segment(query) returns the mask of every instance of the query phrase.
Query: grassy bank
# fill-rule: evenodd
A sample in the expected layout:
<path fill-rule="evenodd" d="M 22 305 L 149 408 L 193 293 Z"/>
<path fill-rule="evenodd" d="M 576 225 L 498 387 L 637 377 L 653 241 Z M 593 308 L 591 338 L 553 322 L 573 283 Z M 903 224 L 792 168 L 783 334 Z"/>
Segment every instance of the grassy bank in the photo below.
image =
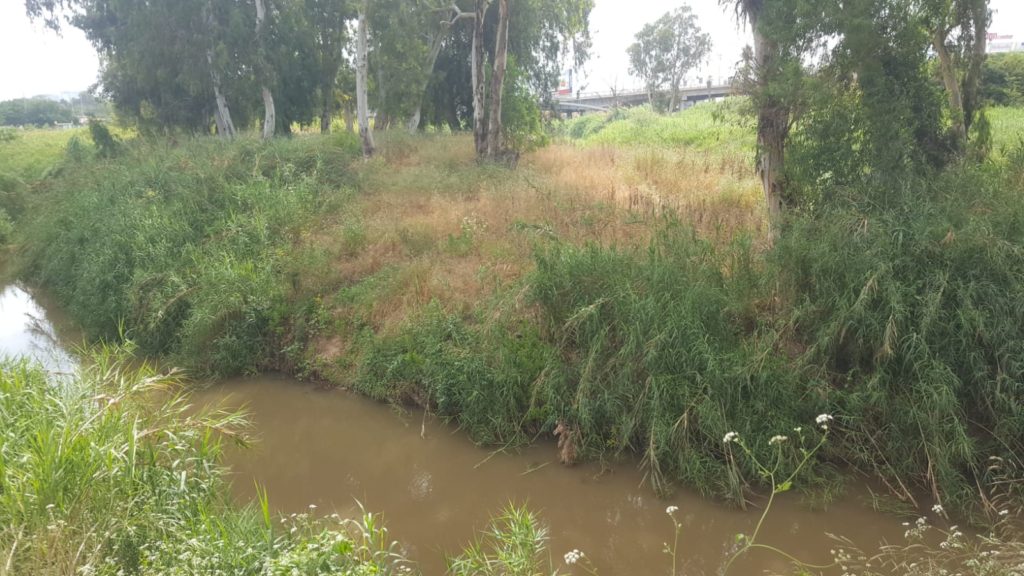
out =
<path fill-rule="evenodd" d="M 245 423 L 239 414 L 192 410 L 177 393 L 181 384 L 174 378 L 156 374 L 146 367 L 126 369 L 121 352 L 99 352 L 91 365 L 74 378 L 52 381 L 42 369 L 8 361 L 0 362 L 0 496 L 0 574 L 56 575 L 61 574 L 238 574 L 266 575 L 317 574 L 402 574 L 406 564 L 390 544 L 377 519 L 368 515 L 360 522 L 334 519 L 316 520 L 305 516 L 272 520 L 265 501 L 240 509 L 231 503 L 220 459 L 221 444 L 244 439 Z"/>
<path fill-rule="evenodd" d="M 731 104 L 702 106 L 667 119 L 639 110 L 610 118 L 587 117 L 561 128 L 567 140 L 524 157 L 517 171 L 475 164 L 469 137 L 384 135 L 380 158 L 356 162 L 351 138 L 309 136 L 271 143 L 195 141 L 174 145 L 130 142 L 116 159 L 67 158 L 43 181 L 18 235 L 23 273 L 48 287 L 93 336 L 116 339 L 124 330 L 148 352 L 208 375 L 276 369 L 352 387 L 381 400 L 424 405 L 458 424 L 477 442 L 502 445 L 528 442 L 539 434 L 558 434 L 563 462 L 640 454 L 654 486 L 666 490 L 679 483 L 740 503 L 765 485 L 755 466 L 731 458 L 721 439 L 731 430 L 753 440 L 751 450 L 763 462 L 775 454 L 766 439 L 829 412 L 836 415 L 835 435 L 798 478 L 798 485 L 826 498 L 839 490 L 841 471 L 861 473 L 886 485 L 893 496 L 920 507 L 935 501 L 983 517 L 1024 501 L 1024 388 L 1024 258 L 1024 152 L 1011 147 L 983 166 L 956 168 L 899 184 L 823 190 L 830 202 L 795 214 L 772 249 L 766 244 L 761 192 L 748 164 L 752 135 L 738 124 Z M 648 134 L 659 134 L 656 147 L 643 144 Z"/>

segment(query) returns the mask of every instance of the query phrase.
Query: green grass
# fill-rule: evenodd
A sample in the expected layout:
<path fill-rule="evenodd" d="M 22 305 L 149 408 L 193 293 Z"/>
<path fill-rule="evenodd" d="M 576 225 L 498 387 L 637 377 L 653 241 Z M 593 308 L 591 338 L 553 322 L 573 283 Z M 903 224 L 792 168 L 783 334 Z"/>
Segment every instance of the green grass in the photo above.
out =
<path fill-rule="evenodd" d="M 297 297 L 295 276 L 302 267 L 316 265 L 290 250 L 319 212 L 350 199 L 348 164 L 354 156 L 348 139 L 303 138 L 266 144 L 247 140 L 229 146 L 209 138 L 177 147 L 136 142 L 127 144 L 121 157 L 110 159 L 77 159 L 70 153 L 60 166 L 58 174 L 40 185 L 44 190 L 32 199 L 25 237 L 24 270 L 29 277 L 51 288 L 77 322 L 94 338 L 113 340 L 125 329 L 145 353 L 187 360 L 185 364 L 201 373 L 236 373 L 274 366 L 280 350 L 272 345 Z"/>
<path fill-rule="evenodd" d="M 476 318 L 460 318 L 438 311 L 411 318 L 399 336 L 368 339 L 358 388 L 379 398 L 430 404 L 483 443 L 526 441 L 537 431 L 563 428 L 563 458 L 605 459 L 624 453 L 641 454 L 652 483 L 663 490 L 678 482 L 741 503 L 748 489 L 763 484 L 757 472 L 727 459 L 721 439 L 730 429 L 755 440 L 752 448 L 760 459 L 771 456 L 767 438 L 813 421 L 817 413 L 835 413 L 837 433 L 798 484 L 829 493 L 834 487 L 834 464 L 886 481 L 904 499 L 920 501 L 921 490 L 934 493 L 951 509 L 978 513 L 978 491 L 1005 492 L 1010 501 L 1021 502 L 1024 465 L 1024 388 L 1024 291 L 1024 235 L 1023 170 L 995 163 L 908 182 L 902 190 L 836 189 L 830 203 L 792 218 L 774 249 L 762 253 L 742 238 L 722 247 L 703 240 L 685 226 L 667 221 L 647 248 L 579 245 L 552 240 L 539 243 L 527 302 L 537 310 L 523 325 L 509 324 L 503 307 L 482 307 Z M 988 464 L 996 459 L 1009 463 L 1012 482 L 998 479 Z"/>
<path fill-rule="evenodd" d="M 197 372 L 219 374 L 278 369 L 331 380 L 382 400 L 428 406 L 483 444 L 522 444 L 558 428 L 564 461 L 640 454 L 652 483 L 663 491 L 680 484 L 739 503 L 766 484 L 754 468 L 730 461 L 721 438 L 734 429 L 750 440 L 758 458 L 768 458 L 767 438 L 810 422 L 818 412 L 835 412 L 837 432 L 799 479 L 800 486 L 834 495 L 840 468 L 885 481 L 907 501 L 932 492 L 954 509 L 979 511 L 978 491 L 1002 486 L 1021 499 L 1024 375 L 1024 266 L 1024 148 L 1013 148 L 980 167 L 960 165 L 919 178 L 869 178 L 844 187 L 821 183 L 821 201 L 794 212 L 771 250 L 739 229 L 712 242 L 685 222 L 686 213 L 662 218 L 608 205 L 602 192 L 578 196 L 546 184 L 542 174 L 476 166 L 465 140 L 432 136 L 421 139 L 395 137 L 378 160 L 357 165 L 351 139 L 308 137 L 273 142 L 194 140 L 175 146 L 129 141 L 116 159 L 98 159 L 70 151 L 38 188 L 20 233 L 22 271 L 52 291 L 90 334 L 112 340 L 126 332 L 148 354 L 166 357 Z M 736 100 L 661 118 L 636 110 L 617 120 L 582 118 L 565 128 L 586 142 L 628 147 L 652 142 L 749 158 L 752 137 L 735 123 L 717 123 L 716 116 L 735 115 Z M 995 481 L 988 459 L 1008 461 L 1013 482 Z M 996 112 L 996 130 L 1005 139 L 1015 112 Z M 533 222 L 550 223 L 551 234 L 528 233 Z M 555 158 L 568 158 L 580 148 L 564 147 Z"/>
<path fill-rule="evenodd" d="M 726 155 L 735 154 L 752 154 L 755 143 L 755 134 L 751 120 L 743 115 L 742 111 L 747 104 L 744 98 L 731 98 L 724 101 L 701 103 L 687 110 L 671 115 L 660 115 L 648 107 L 625 109 L 609 113 L 587 115 L 565 122 L 557 131 L 564 137 L 590 145 L 610 145 L 664 148 L 685 148 L 697 151 Z"/>
<path fill-rule="evenodd" d="M 406 564 L 374 516 L 367 514 L 359 521 L 330 519 L 316 520 L 304 515 L 278 521 L 269 515 L 266 498 L 241 509 L 232 504 L 220 456 L 222 443 L 242 438 L 247 424 L 238 413 L 210 410 L 195 412 L 177 392 L 180 383 L 172 377 L 158 375 L 146 366 L 128 369 L 123 353 L 106 351 L 93 356 L 90 366 L 71 379 L 50 380 L 43 369 L 9 361 L 0 362 L 0 551 L 3 574 L 187 575 L 214 574 L 289 576 L 293 574 L 398 574 Z"/>
<path fill-rule="evenodd" d="M 15 135 L 9 140 L 0 137 L 0 175 L 17 178 L 26 182 L 32 182 L 41 178 L 62 159 L 66 145 L 73 138 L 85 138 L 87 133 L 86 129 L 62 130 L 36 130 L 12 130 L 8 133 Z"/>
<path fill-rule="evenodd" d="M 993 137 L 993 146 L 996 152 L 1004 155 L 1010 150 L 1024 142 L 1024 108 L 990 107 L 986 112 L 992 125 Z"/>

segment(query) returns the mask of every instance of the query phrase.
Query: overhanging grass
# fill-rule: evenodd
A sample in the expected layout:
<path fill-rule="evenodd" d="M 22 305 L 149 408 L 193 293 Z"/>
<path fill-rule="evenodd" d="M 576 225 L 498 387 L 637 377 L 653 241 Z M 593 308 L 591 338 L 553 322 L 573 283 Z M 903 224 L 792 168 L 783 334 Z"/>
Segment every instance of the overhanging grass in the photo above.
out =
<path fill-rule="evenodd" d="M 125 574 L 158 575 L 230 574 L 260 576 L 285 576 L 293 574 L 397 574 L 404 565 L 371 515 L 359 521 L 321 522 L 305 516 L 280 522 L 270 517 L 266 501 L 240 509 L 232 504 L 219 457 L 223 440 L 241 437 L 246 425 L 239 413 L 193 410 L 175 391 L 179 383 L 173 378 L 155 374 L 146 366 L 127 369 L 122 352 L 104 351 L 91 358 L 92 364 L 72 379 L 50 380 L 41 368 L 8 361 L 0 361 L 0 549 L 4 573 L 41 575 L 88 574 L 111 576 Z"/>
<path fill-rule="evenodd" d="M 236 373 L 274 364 L 275 355 L 270 344 L 276 328 L 286 315 L 295 281 L 287 273 L 297 265 L 290 247 L 322 209 L 347 201 L 348 164 L 354 155 L 344 139 L 303 138 L 264 144 L 250 140 L 228 146 L 211 139 L 198 140 L 181 147 L 136 142 L 127 146 L 123 156 L 111 160 L 65 161 L 58 176 L 44 182 L 45 191 L 32 200 L 31 221 L 26 227 L 26 273 L 51 289 L 91 337 L 110 339 L 118 338 L 124 328 L 146 353 L 188 358 L 188 365 L 202 372 Z"/>

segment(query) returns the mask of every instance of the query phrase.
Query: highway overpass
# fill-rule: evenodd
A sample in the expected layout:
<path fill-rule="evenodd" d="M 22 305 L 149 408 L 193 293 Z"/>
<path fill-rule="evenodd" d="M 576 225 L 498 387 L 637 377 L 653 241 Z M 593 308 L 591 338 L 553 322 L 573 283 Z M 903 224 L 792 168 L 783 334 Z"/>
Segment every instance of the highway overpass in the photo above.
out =
<path fill-rule="evenodd" d="M 648 90 L 633 90 L 629 91 L 600 93 L 595 92 L 553 97 L 549 106 L 553 111 L 565 113 L 581 113 L 606 111 L 615 107 L 634 107 L 649 103 L 650 99 Z M 681 102 L 683 106 L 701 101 L 725 97 L 733 94 L 732 85 L 711 85 L 713 86 L 689 87 L 681 89 Z"/>

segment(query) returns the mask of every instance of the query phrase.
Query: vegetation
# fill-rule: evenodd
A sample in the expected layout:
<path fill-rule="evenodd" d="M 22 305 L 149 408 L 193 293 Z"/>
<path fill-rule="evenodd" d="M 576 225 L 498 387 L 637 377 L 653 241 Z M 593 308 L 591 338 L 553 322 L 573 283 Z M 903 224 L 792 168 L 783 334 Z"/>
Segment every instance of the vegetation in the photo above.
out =
<path fill-rule="evenodd" d="M 72 108 L 67 103 L 59 102 L 46 98 L 34 98 L 30 99 L 18 99 L 0 102 L 0 126 L 18 126 L 51 127 L 59 123 L 77 123 Z"/>
<path fill-rule="evenodd" d="M 675 112 L 680 104 L 680 90 L 688 74 L 702 63 L 711 52 L 711 37 L 700 29 L 697 19 L 689 6 L 684 6 L 667 13 L 655 22 L 647 25 L 635 36 L 636 41 L 627 49 L 630 60 L 630 72 L 643 79 L 652 104 L 663 110 Z M 664 91 L 668 91 L 666 103 Z"/>
<path fill-rule="evenodd" d="M 983 97 L 992 104 L 998 106 L 1024 106 L 1024 54 L 1018 53 L 990 54 L 985 64 L 984 76 Z"/>
<path fill-rule="evenodd" d="M 922 487 L 952 509 L 992 515 L 991 506 L 978 506 L 977 487 L 1007 489 L 1018 499 L 1021 483 L 996 481 L 986 462 L 1001 457 L 1011 478 L 1019 472 L 1023 421 L 1017 351 L 1024 342 L 1016 307 L 1024 275 L 1016 254 L 1024 240 L 1019 147 L 992 161 L 905 181 L 901 189 L 816 183 L 806 210 L 767 251 L 758 185 L 741 162 L 754 140 L 735 122 L 737 102 L 702 106 L 669 118 L 641 110 L 576 120 L 560 129 L 585 145 L 557 144 L 531 155 L 518 171 L 476 166 L 468 137 L 388 135 L 375 162 L 352 164 L 359 148 L 353 136 L 307 137 L 273 143 L 196 141 L 175 147 L 128 140 L 113 158 L 65 158 L 35 198 L 49 209 L 32 211 L 21 235 L 23 271 L 51 289 L 93 336 L 114 340 L 125 329 L 146 353 L 166 356 L 203 374 L 281 369 L 350 386 L 382 400 L 419 403 L 460 424 L 478 443 L 514 444 L 557 429 L 564 461 L 641 453 L 654 486 L 666 491 L 679 482 L 741 504 L 763 481 L 748 464 L 733 470 L 719 440 L 730 429 L 749 437 L 767 436 L 824 412 L 836 413 L 836 438 L 801 471 L 800 486 L 831 493 L 839 463 L 886 482 L 898 497 L 919 503 Z M 656 150 L 641 143 L 639 125 L 665 142 Z M 750 446 L 760 462 L 771 457 L 769 446 Z M 735 148 L 730 154 L 714 148 L 723 140 Z"/>
<path fill-rule="evenodd" d="M 281 347 L 272 345 L 274 329 L 287 319 L 286 295 L 293 289 L 290 269 L 299 264 L 286 249 L 325 206 L 338 206 L 351 196 L 345 169 L 354 154 L 354 139 L 339 136 L 330 141 L 295 140 L 262 147 L 251 141 L 227 148 L 214 141 L 200 141 L 178 149 L 158 144 L 115 145 L 113 138 L 97 147 L 97 157 L 77 159 L 71 152 L 58 168 L 60 185 L 75 188 L 76 194 L 44 194 L 36 200 L 49 206 L 30 230 L 28 261 L 37 279 L 51 287 L 87 332 L 98 338 L 115 339 L 123 326 L 146 354 L 168 355 L 204 372 L 242 372 L 272 366 Z M 94 126 L 94 135 L 108 132 Z"/>
<path fill-rule="evenodd" d="M 664 493 L 680 483 L 743 506 L 767 492 L 763 521 L 776 494 L 798 487 L 828 500 L 850 473 L 872 478 L 906 505 L 956 514 L 980 525 L 1007 526 L 1024 513 L 1024 117 L 1016 104 L 1016 59 L 985 61 L 984 42 L 990 18 L 986 0 L 724 1 L 752 31 L 755 41 L 735 82 L 746 97 L 665 116 L 640 108 L 554 124 L 555 145 L 545 148 L 539 106 L 569 44 L 585 60 L 591 2 L 480 0 L 450 4 L 363 1 L 329 9 L 311 0 L 228 2 L 27 0 L 30 12 L 56 23 L 62 7 L 107 57 L 103 83 L 116 107 L 145 137 L 124 139 L 96 121 L 58 157 L 31 132 L 4 132 L 0 162 L 0 241 L 15 244 L 20 274 L 50 289 L 89 334 L 100 341 L 133 340 L 144 354 L 168 358 L 204 376 L 279 369 L 346 386 L 387 402 L 419 405 L 457 424 L 479 443 L 508 446 L 554 436 L 562 463 L 639 455 L 653 487 Z M 237 417 L 187 416 L 179 401 L 145 415 L 138 391 L 103 356 L 75 388 L 52 385 L 24 365 L 4 368 L 0 415 L 14 415 L 0 450 L 0 492 L 1 536 L 11 561 L 41 571 L 207 569 L 192 562 L 267 572 L 398 570 L 403 565 L 372 518 L 333 527 L 301 518 L 279 539 L 266 511 L 233 511 L 224 504 L 216 465 L 217 439 Z M 510 508 L 450 565 L 454 574 L 543 573 L 544 532 L 528 512 Z M 677 91 L 680 76 L 707 44 L 685 10 L 640 33 L 633 64 L 654 89 Z M 1006 532 L 968 543 L 952 526 L 939 552 L 915 543 L 873 557 L 895 571 L 919 572 L 904 552 L 920 553 L 928 570 L 960 564 L 983 573 L 1013 573 L 991 550 L 1018 552 Z M 334 104 L 358 111 L 359 133 L 272 139 L 317 118 L 326 133 Z M 336 55 L 358 17 L 354 71 Z M 473 135 L 387 131 L 399 118 L 413 132 L 426 123 Z M 867 556 L 843 544 L 836 561 L 869 570 Z M 804 445 L 802 428 L 813 420 L 828 433 Z M 97 475 L 96 496 L 74 497 L 89 475 Z M 759 524 L 736 551 L 760 548 Z M 262 111 L 262 140 L 246 135 Z M 670 50 L 671 29 L 691 39 Z"/>
<path fill-rule="evenodd" d="M 526 101 L 547 98 L 571 50 L 577 68 L 586 60 L 590 41 L 588 23 L 594 0 L 527 0 L 512 6 L 505 0 L 422 1 L 296 0 L 233 2 L 222 0 L 163 0 L 141 4 L 116 0 L 25 0 L 27 12 L 57 30 L 65 24 L 81 29 L 104 59 L 99 85 L 122 119 L 146 134 L 177 132 L 203 136 L 215 132 L 228 140 L 258 124 L 265 139 L 317 122 L 322 132 L 329 132 L 334 112 L 343 108 L 351 130 L 352 116 L 358 112 L 366 156 L 373 154 L 372 129 L 383 130 L 401 123 L 415 133 L 428 118 L 434 126 L 474 127 L 479 158 L 514 164 L 520 149 L 538 137 L 539 108 L 528 117 L 514 112 Z M 517 98 L 510 115 L 504 112 L 506 98 Z M 444 89 L 430 90 L 431 84 L 444 84 Z M 369 124 L 371 100 L 375 126 Z"/>
<path fill-rule="evenodd" d="M 89 366 L 71 379 L 52 381 L 42 369 L 11 361 L 0 362 L 0 545 L 6 574 L 243 574 L 262 575 L 321 574 L 397 574 L 408 568 L 376 518 L 367 513 L 359 522 L 332 517 L 320 521 L 304 515 L 272 520 L 267 499 L 240 509 L 231 504 L 220 456 L 222 443 L 243 440 L 246 426 L 240 414 L 210 410 L 196 412 L 179 393 L 181 383 L 173 376 L 159 375 L 146 365 L 129 368 L 121 351 L 97 351 Z"/>

